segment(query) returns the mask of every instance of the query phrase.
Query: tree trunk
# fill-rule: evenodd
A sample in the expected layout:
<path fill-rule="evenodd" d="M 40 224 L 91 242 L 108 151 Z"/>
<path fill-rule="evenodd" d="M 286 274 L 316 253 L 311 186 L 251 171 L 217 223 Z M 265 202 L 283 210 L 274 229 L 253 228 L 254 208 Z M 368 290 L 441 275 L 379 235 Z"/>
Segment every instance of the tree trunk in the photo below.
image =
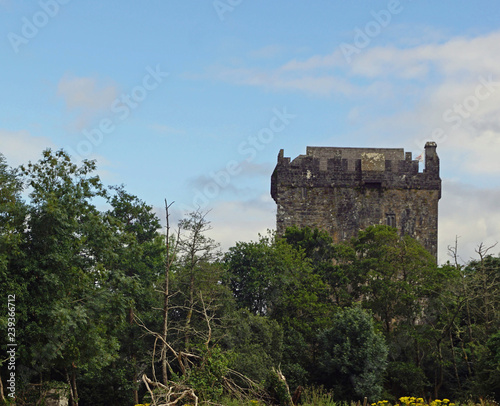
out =
<path fill-rule="evenodd" d="M 170 243 L 169 206 L 174 203 L 168 204 L 165 198 L 166 222 L 166 238 L 165 242 L 166 246 L 165 274 L 164 289 L 163 318 L 162 338 L 163 340 L 161 354 L 162 376 L 163 384 L 167 386 L 168 384 L 168 372 L 167 349 L 168 327 L 169 299 L 169 279 L 170 271 L 175 252 L 173 252 Z M 178 243 L 178 237 L 176 243 Z M 175 246 L 173 250 L 175 251 Z"/>
<path fill-rule="evenodd" d="M 435 399 L 439 399 L 438 395 L 439 391 L 442 386 L 444 377 L 443 365 L 444 361 L 442 353 L 441 343 L 440 339 L 437 344 L 438 353 L 439 367 L 439 375 L 436 374 L 436 378 L 434 392 Z"/>
<path fill-rule="evenodd" d="M 189 297 L 189 301 L 188 312 L 186 317 L 185 330 L 185 351 L 189 352 L 190 332 L 190 328 L 191 322 L 194 306 L 194 284 L 195 280 L 194 275 L 194 270 L 192 270 L 191 277 L 190 276 Z"/>
<path fill-rule="evenodd" d="M 163 324 L 162 337 L 164 341 L 162 345 L 161 358 L 162 356 L 162 376 L 163 384 L 166 385 L 168 384 L 167 356 L 167 348 L 166 344 L 168 336 L 168 322 L 169 300 L 169 266 L 167 266 L 165 277 L 164 295 L 163 320 Z M 167 262 L 169 261 L 168 256 L 168 247 L 167 250 Z"/>
<path fill-rule="evenodd" d="M 66 378 L 68 383 L 70 387 L 70 395 L 71 405 L 74 406 L 78 406 L 78 396 L 76 382 L 76 369 L 73 363 L 71 371 L 71 376 L 70 373 L 69 373 L 66 368 Z"/>
<path fill-rule="evenodd" d="M 0 400 L 4 403 L 6 403 L 6 399 L 4 393 L 4 389 L 2 379 L 0 375 Z"/>
<path fill-rule="evenodd" d="M 132 379 L 133 388 L 134 404 L 139 404 L 138 397 L 138 392 L 137 383 L 138 379 L 137 368 L 137 356 L 133 352 L 132 357 L 134 369 L 134 373 Z M 130 307 L 129 310 L 129 323 L 131 326 L 134 322 L 134 311 L 132 307 Z M 132 333 L 132 331 L 130 335 L 132 339 L 134 338 Z"/>
<path fill-rule="evenodd" d="M 461 389 L 461 384 L 456 361 L 456 356 L 451 329 L 449 331 L 450 344 L 452 353 L 452 358 L 455 375 L 456 381 L 457 379 L 458 388 Z"/>
<path fill-rule="evenodd" d="M 73 367 L 72 372 L 72 384 L 74 396 L 74 406 L 78 406 L 78 396 L 76 380 L 76 369 L 77 368 Z"/>
<path fill-rule="evenodd" d="M 137 385 L 138 378 L 137 363 L 137 358 L 135 354 L 133 355 L 134 371 L 134 387 L 133 391 L 134 399 L 134 404 L 139 404 L 139 397 Z"/>

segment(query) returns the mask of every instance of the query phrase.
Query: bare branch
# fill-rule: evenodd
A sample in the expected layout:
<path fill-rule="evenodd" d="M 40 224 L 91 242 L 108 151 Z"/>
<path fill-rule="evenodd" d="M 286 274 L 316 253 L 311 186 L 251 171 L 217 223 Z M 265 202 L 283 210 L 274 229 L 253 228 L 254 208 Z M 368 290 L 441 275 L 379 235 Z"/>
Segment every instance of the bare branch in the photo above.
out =
<path fill-rule="evenodd" d="M 481 262 L 483 261 L 488 252 L 489 251 L 495 247 L 498 243 L 498 242 L 488 247 L 485 247 L 483 243 L 481 242 L 475 250 L 475 252 L 479 255 Z"/>

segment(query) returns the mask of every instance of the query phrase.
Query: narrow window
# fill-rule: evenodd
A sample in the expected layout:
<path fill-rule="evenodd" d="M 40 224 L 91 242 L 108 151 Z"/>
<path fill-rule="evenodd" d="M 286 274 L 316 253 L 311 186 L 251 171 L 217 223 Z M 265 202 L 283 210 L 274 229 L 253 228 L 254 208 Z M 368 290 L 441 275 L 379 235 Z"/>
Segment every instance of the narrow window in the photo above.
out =
<path fill-rule="evenodd" d="M 386 214 L 386 224 L 391 227 L 396 227 L 396 223 L 395 214 Z"/>

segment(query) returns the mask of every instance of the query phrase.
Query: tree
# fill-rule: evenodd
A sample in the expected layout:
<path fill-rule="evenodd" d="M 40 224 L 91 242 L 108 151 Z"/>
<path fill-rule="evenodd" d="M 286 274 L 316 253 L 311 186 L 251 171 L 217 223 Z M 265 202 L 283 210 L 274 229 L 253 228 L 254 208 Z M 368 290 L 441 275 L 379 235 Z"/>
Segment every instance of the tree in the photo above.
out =
<path fill-rule="evenodd" d="M 7 278 L 5 274 L 10 261 L 15 259 L 15 257 L 21 255 L 19 248 L 23 236 L 22 232 L 25 216 L 26 207 L 21 198 L 22 186 L 22 182 L 16 172 L 9 168 L 3 155 L 0 154 L 0 251 L 0 276 L 2 274 L 3 282 L 7 283 Z"/>
<path fill-rule="evenodd" d="M 179 222 L 179 228 L 181 231 L 179 238 L 179 270 L 177 279 L 179 283 L 178 290 L 184 298 L 185 319 L 184 330 L 184 347 L 186 351 L 190 351 L 190 341 L 193 334 L 193 315 L 196 306 L 200 304 L 200 294 L 207 293 L 207 287 L 211 288 L 217 285 L 218 280 L 220 277 L 219 267 L 215 262 L 220 258 L 219 245 L 214 240 L 207 236 L 207 232 L 211 229 L 210 224 L 206 219 L 206 214 L 200 211 L 196 211 L 189 214 L 187 218 L 183 219 Z M 212 298 L 209 293 L 204 300 L 209 300 Z"/>
<path fill-rule="evenodd" d="M 375 331 L 373 320 L 370 314 L 358 307 L 344 309 L 335 314 L 331 327 L 321 332 L 318 337 L 319 347 L 319 352 L 317 364 L 318 381 L 328 388 L 332 388 L 335 397 L 340 400 L 349 400 L 360 399 L 366 396 L 373 402 L 379 400 L 382 390 L 383 375 L 387 364 L 388 349 L 384 341 L 383 336 Z"/>
<path fill-rule="evenodd" d="M 226 283 L 230 286 L 238 306 L 245 309 L 258 316 L 265 316 L 277 321 L 283 330 L 284 334 L 282 359 L 282 370 L 291 385 L 305 384 L 309 379 L 314 352 L 314 346 L 317 330 L 328 325 L 333 308 L 327 287 L 319 275 L 314 273 L 310 260 L 306 258 L 303 250 L 297 250 L 284 240 L 271 237 L 261 237 L 258 242 L 238 243 L 224 256 L 228 272 Z"/>
<path fill-rule="evenodd" d="M 154 291 L 158 279 L 163 270 L 164 248 L 163 239 L 159 233 L 160 223 L 152 208 L 137 197 L 127 192 L 123 186 L 110 188 L 107 197 L 109 208 L 103 215 L 109 223 L 114 225 L 115 244 L 111 246 L 114 255 L 109 257 L 109 261 L 103 263 L 107 276 L 102 282 L 112 294 L 110 297 L 114 304 L 113 316 L 108 319 L 113 322 L 107 327 L 110 335 L 117 337 L 119 344 L 119 351 L 116 359 L 96 375 L 86 374 L 80 378 L 81 385 L 85 391 L 82 395 L 88 403 L 103 403 L 121 405 L 133 401 L 139 404 L 139 384 L 141 376 L 150 364 L 150 342 L 144 338 L 144 331 L 136 322 L 137 318 L 152 328 L 157 325 L 157 316 L 153 309 L 159 307 L 157 296 Z"/>
<path fill-rule="evenodd" d="M 25 177 L 30 199 L 25 232 L 26 241 L 22 248 L 27 258 L 23 268 L 18 270 L 26 281 L 31 298 L 27 305 L 26 329 L 23 329 L 26 357 L 24 365 L 32 365 L 34 369 L 25 372 L 30 376 L 58 377 L 67 380 L 71 387 L 72 403 L 78 405 L 77 371 L 99 369 L 110 363 L 116 356 L 118 345 L 116 338 L 108 334 L 108 315 L 112 314 L 111 292 L 104 287 L 107 272 L 103 265 L 113 256 L 115 229 L 96 209 L 92 202 L 94 198 L 105 197 L 105 192 L 98 177 L 91 174 L 95 169 L 95 162 L 85 161 L 80 168 L 72 163 L 68 155 L 62 151 L 53 152 L 47 149 L 39 163 L 21 166 L 21 173 Z"/>
<path fill-rule="evenodd" d="M 300 228 L 296 226 L 287 228 L 283 237 L 285 241 L 297 250 L 304 253 L 305 258 L 309 259 L 314 273 L 320 276 L 328 290 L 328 294 L 333 300 L 336 305 L 341 307 L 352 306 L 355 302 L 357 298 L 349 289 L 349 287 L 360 286 L 366 281 L 354 265 L 356 257 L 353 247 L 347 244 L 340 244 L 334 245 L 331 237 L 326 231 L 307 227 Z"/>
<path fill-rule="evenodd" d="M 228 289 L 221 283 L 223 269 L 219 262 L 218 244 L 206 235 L 210 228 L 210 223 L 205 219 L 206 214 L 198 211 L 189 214 L 187 218 L 180 220 L 177 234 L 169 239 L 169 217 L 168 210 L 170 206 L 166 202 L 167 234 L 167 250 L 162 296 L 164 301 L 163 314 L 163 328 L 161 333 L 155 332 L 143 325 L 156 339 L 154 347 L 159 339 L 163 349 L 160 355 L 163 381 L 159 382 L 156 378 L 152 379 L 143 374 L 143 380 L 154 402 L 162 401 L 166 404 L 173 404 L 186 397 L 196 400 L 215 400 L 222 395 L 223 390 L 235 390 L 227 377 L 229 362 L 228 356 L 218 344 L 221 338 L 221 328 L 224 321 L 224 307 L 230 298 Z M 160 389 L 156 395 L 153 388 Z"/>
<path fill-rule="evenodd" d="M 321 271 L 322 266 L 328 267 L 332 265 L 332 260 L 334 257 L 333 241 L 331 237 L 326 231 L 307 227 L 300 228 L 296 226 L 288 227 L 283 236 L 287 243 L 292 246 L 297 250 L 303 250 L 306 257 L 310 259 L 314 267 L 318 267 L 318 271 Z"/>
<path fill-rule="evenodd" d="M 246 309 L 239 309 L 232 314 L 228 314 L 227 326 L 225 334 L 221 341 L 221 345 L 233 354 L 232 357 L 231 368 L 246 376 L 256 382 L 262 382 L 266 380 L 272 367 L 279 365 L 282 360 L 283 343 L 284 339 L 282 329 L 278 322 L 269 318 L 252 314 Z M 240 385 L 244 385 L 245 382 L 238 381 Z"/>
<path fill-rule="evenodd" d="M 500 329 L 491 335 L 486 342 L 485 349 L 478 363 L 477 374 L 477 378 L 472 387 L 480 394 L 485 397 L 492 398 L 498 401 L 500 397 Z"/>
<path fill-rule="evenodd" d="M 16 291 L 21 281 L 16 279 L 16 274 L 12 274 L 8 271 L 15 267 L 19 267 L 23 260 L 23 254 L 21 247 L 24 241 L 24 228 L 27 208 L 21 197 L 21 193 L 23 189 L 22 181 L 17 173 L 13 169 L 9 168 L 3 155 L 0 154 L 0 283 L 5 292 L 12 294 L 21 294 L 21 291 Z"/>
<path fill-rule="evenodd" d="M 362 231 L 347 244 L 339 244 L 336 248 L 337 266 L 342 270 L 347 282 L 347 291 L 365 308 L 371 310 L 383 331 L 390 349 L 387 379 L 392 391 L 395 395 L 405 390 L 406 381 L 401 380 L 401 376 L 413 377 L 409 380 L 422 395 L 429 382 L 435 382 L 435 397 L 444 379 L 445 365 L 452 356 L 448 357 L 443 352 L 443 345 L 448 342 L 450 329 L 459 312 L 454 305 L 460 306 L 455 295 L 448 292 L 457 274 L 449 267 L 437 267 L 432 256 L 415 240 L 407 236 L 399 236 L 396 229 L 386 226 L 372 226 Z"/>
<path fill-rule="evenodd" d="M 482 244 L 476 249 L 480 259 L 471 261 L 465 265 L 461 265 L 455 260 L 455 268 L 458 275 L 451 286 L 449 292 L 453 297 L 451 303 L 455 303 L 453 309 L 451 321 L 445 325 L 447 334 L 446 347 L 442 350 L 449 352 L 453 363 L 453 374 L 454 382 L 448 383 L 444 377 L 440 379 L 438 389 L 444 386 L 445 390 L 454 390 L 459 396 L 473 391 L 476 395 L 485 396 L 498 395 L 495 391 L 495 368 L 491 367 L 490 361 L 495 358 L 495 334 L 500 330 L 500 259 L 487 253 L 493 247 L 485 248 Z M 442 358 L 438 351 L 439 360 L 448 358 L 446 352 Z M 446 363 L 444 363 L 442 374 L 446 373 Z M 452 251 L 456 254 L 456 245 Z M 442 343 L 438 342 L 441 350 Z M 492 371 L 491 375 L 486 371 Z"/>
<path fill-rule="evenodd" d="M 26 316 L 24 301 L 28 296 L 27 286 L 19 270 L 23 265 L 25 258 L 22 247 L 25 237 L 23 232 L 26 213 L 26 206 L 21 198 L 22 182 L 18 174 L 7 165 L 4 156 L 0 154 L 0 290 L 4 295 L 4 301 L 1 306 L 0 321 L 0 328 L 5 332 L 11 332 L 8 328 L 8 316 L 7 299 L 11 298 L 16 306 L 16 322 L 22 322 Z M 2 376 L 11 375 L 7 368 L 2 366 L 5 357 L 1 356 L 0 367 L 3 367 L 0 376 L 0 401 L 5 401 L 7 395 L 3 392 Z M 0 338 L 0 346 L 5 349 L 9 335 L 5 334 Z M 24 351 L 23 347 L 19 347 L 18 352 Z"/>
<path fill-rule="evenodd" d="M 396 229 L 386 226 L 370 226 L 366 230 L 360 231 L 357 237 L 352 239 L 349 244 L 353 249 L 355 257 L 347 250 L 350 262 L 346 267 L 350 287 L 355 296 L 362 302 L 364 307 L 370 309 L 376 317 L 380 321 L 385 332 L 390 333 L 396 325 L 402 323 L 415 324 L 422 316 L 423 309 L 427 303 L 426 299 L 437 292 L 437 288 L 443 275 L 437 267 L 431 254 L 415 240 L 408 236 L 399 236 Z"/>

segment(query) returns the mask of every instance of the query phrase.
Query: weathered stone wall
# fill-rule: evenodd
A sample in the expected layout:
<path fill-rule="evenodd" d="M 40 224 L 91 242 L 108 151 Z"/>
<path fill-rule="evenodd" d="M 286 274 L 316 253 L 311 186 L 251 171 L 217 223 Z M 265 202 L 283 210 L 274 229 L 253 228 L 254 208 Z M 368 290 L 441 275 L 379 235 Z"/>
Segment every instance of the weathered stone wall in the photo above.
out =
<path fill-rule="evenodd" d="M 301 155 L 292 161 L 280 151 L 277 165 L 273 173 L 271 183 L 271 194 L 277 204 L 277 234 L 283 234 L 286 228 L 293 225 L 315 227 L 323 229 L 330 233 L 336 243 L 356 236 L 359 230 L 375 224 L 388 224 L 394 226 L 403 234 L 407 234 L 417 239 L 435 256 L 437 255 L 437 233 L 438 203 L 441 193 L 441 181 L 439 177 L 439 159 L 436 153 L 436 143 L 426 143 L 425 170 L 419 173 L 418 161 L 412 160 L 411 153 L 404 153 L 404 149 L 308 147 L 306 155 Z"/>

